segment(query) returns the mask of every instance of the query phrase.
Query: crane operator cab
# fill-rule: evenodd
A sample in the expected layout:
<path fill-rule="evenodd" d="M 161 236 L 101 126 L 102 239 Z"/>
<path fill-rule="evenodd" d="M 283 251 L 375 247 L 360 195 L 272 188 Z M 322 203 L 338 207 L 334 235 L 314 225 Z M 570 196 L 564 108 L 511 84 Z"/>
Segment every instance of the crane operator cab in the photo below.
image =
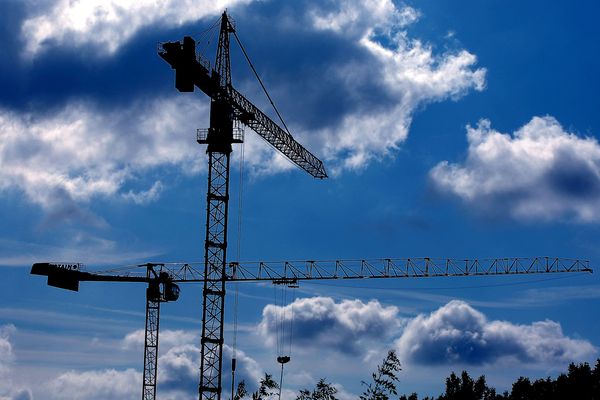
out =
<path fill-rule="evenodd" d="M 160 275 L 159 279 L 151 281 L 147 289 L 147 296 L 149 300 L 164 302 L 175 301 L 179 298 L 180 290 L 179 286 L 170 280 L 167 274 L 163 272 Z"/>
<path fill-rule="evenodd" d="M 176 284 L 172 282 L 168 282 L 164 284 L 164 301 L 175 301 L 179 298 L 180 290 L 179 286 Z"/>

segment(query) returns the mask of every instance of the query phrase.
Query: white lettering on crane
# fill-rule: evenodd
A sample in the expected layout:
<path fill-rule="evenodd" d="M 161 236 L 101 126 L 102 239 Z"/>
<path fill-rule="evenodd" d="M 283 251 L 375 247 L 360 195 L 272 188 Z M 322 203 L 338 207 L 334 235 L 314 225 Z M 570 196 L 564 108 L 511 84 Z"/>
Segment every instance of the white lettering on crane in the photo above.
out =
<path fill-rule="evenodd" d="M 75 263 L 76 264 L 58 263 L 53 263 L 52 265 L 56 267 L 56 268 L 63 269 L 71 271 L 79 271 L 80 269 L 80 265 Z"/>

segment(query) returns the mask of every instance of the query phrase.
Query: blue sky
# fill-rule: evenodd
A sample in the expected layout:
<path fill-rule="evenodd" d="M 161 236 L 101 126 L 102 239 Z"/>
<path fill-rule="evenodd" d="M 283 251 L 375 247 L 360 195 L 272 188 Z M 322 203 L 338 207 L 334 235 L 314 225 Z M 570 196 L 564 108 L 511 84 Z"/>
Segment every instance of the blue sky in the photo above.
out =
<path fill-rule="evenodd" d="M 144 285 L 84 284 L 79 293 L 63 292 L 28 274 L 30 264 L 39 261 L 81 261 L 91 266 L 126 265 L 148 261 L 202 261 L 203 250 L 206 150 L 195 143 L 195 129 L 208 126 L 208 100 L 202 93 L 177 93 L 172 69 L 156 55 L 156 43 L 189 35 L 199 39 L 226 6 L 258 71 L 296 138 L 324 161 L 331 178 L 317 182 L 282 159 L 253 133 L 246 129 L 240 256 L 241 260 L 326 259 L 400 257 L 483 257 L 552 256 L 588 259 L 595 268 L 600 255 L 595 242 L 600 238 L 600 151 L 597 109 L 599 28 L 594 19 L 599 10 L 595 2 L 489 1 L 434 2 L 350 1 L 126 1 L 8 0 L 0 3 L 0 51 L 5 61 L 0 66 L 0 265 L 4 278 L 0 282 L 0 399 L 138 398 L 141 384 Z M 598 356 L 600 327 L 595 314 L 600 301 L 598 274 L 548 276 L 461 278 L 341 283 L 304 283 L 292 294 L 295 319 L 291 363 L 287 365 L 284 398 L 324 377 L 337 385 L 344 400 L 362 392 L 361 384 L 389 349 L 396 348 L 403 364 L 400 392 L 438 395 L 449 372 L 467 369 L 504 391 L 517 376 L 543 377 L 559 373 L 572 361 L 594 361 Z M 159 398 L 192 398 L 197 383 L 201 298 L 199 285 L 184 285 L 180 301 L 163 307 Z M 274 321 L 279 313 L 271 286 L 260 284 L 239 284 L 238 343 L 240 375 L 249 381 L 277 369 Z M 237 48 L 232 48 L 233 85 L 268 113 L 268 103 Z M 230 227 L 237 227 L 240 147 L 234 149 Z M 232 318 L 230 296 L 227 300 L 225 357 L 231 357 Z M 230 229 L 230 260 L 236 260 L 237 229 Z"/>

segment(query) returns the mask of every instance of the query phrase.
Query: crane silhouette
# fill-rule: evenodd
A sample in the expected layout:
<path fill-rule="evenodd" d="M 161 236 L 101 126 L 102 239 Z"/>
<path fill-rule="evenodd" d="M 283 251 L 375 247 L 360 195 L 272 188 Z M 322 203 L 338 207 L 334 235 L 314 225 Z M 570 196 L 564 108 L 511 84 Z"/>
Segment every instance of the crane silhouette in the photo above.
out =
<path fill-rule="evenodd" d="M 208 164 L 208 184 L 207 197 L 203 301 L 200 380 L 199 389 L 200 398 L 219 399 L 221 391 L 221 380 L 223 337 L 223 311 L 225 296 L 225 266 L 227 258 L 227 229 L 229 190 L 230 158 L 233 143 L 239 143 L 244 140 L 238 127 L 240 123 L 246 125 L 298 166 L 316 178 L 326 178 L 327 174 L 321 161 L 294 139 L 280 117 L 285 129 L 283 129 L 231 85 L 230 34 L 234 36 L 252 66 L 238 37 L 234 25 L 226 12 L 222 13 L 215 65 L 215 69 L 209 70 L 210 64 L 197 56 L 195 41 L 187 35 L 181 42 L 170 42 L 162 44 L 159 54 L 176 72 L 176 88 L 182 92 L 192 92 L 196 86 L 211 99 L 210 114 L 210 127 L 206 130 L 198 130 L 197 142 L 207 144 Z"/>
<path fill-rule="evenodd" d="M 88 270 L 80 263 L 37 263 L 32 266 L 31 274 L 48 276 L 48 285 L 76 291 L 82 281 L 135 282 L 146 283 L 146 316 L 142 400 L 156 399 L 156 391 L 160 316 L 160 303 L 178 300 L 180 282 L 198 282 L 203 284 L 203 295 L 199 395 L 200 400 L 220 400 L 222 389 L 223 324 L 226 283 L 233 282 L 269 281 L 275 284 L 295 285 L 304 280 L 340 279 L 441 277 L 579 272 L 591 272 L 588 261 L 545 257 L 525 258 L 454 259 L 414 258 L 400 259 L 260 262 L 227 262 L 227 234 L 231 144 L 244 142 L 242 125 L 249 127 L 292 162 L 315 178 L 322 179 L 328 177 L 322 162 L 293 138 L 261 81 L 237 35 L 233 22 L 225 11 L 221 16 L 215 68 L 210 69 L 210 62 L 196 52 L 196 42 L 188 35 L 181 41 L 160 43 L 158 54 L 175 70 L 175 86 L 181 92 L 193 92 L 196 86 L 211 99 L 210 128 L 197 130 L 197 143 L 207 144 L 208 174 L 204 263 L 149 263 L 106 270 Z M 231 85 L 230 35 L 234 36 L 282 123 L 283 129 Z M 235 359 L 231 367 L 235 371 Z"/>
<path fill-rule="evenodd" d="M 592 272 L 588 261 L 575 259 L 543 257 L 525 258 L 458 259 L 437 259 L 425 257 L 400 259 L 349 260 L 254 262 L 230 262 L 224 272 L 224 282 L 253 282 L 268 281 L 280 285 L 297 285 L 300 281 L 323 280 L 392 279 L 415 278 L 540 274 L 561 273 Z M 207 282 L 202 263 L 149 263 L 103 270 L 88 270 L 82 263 L 37 263 L 32 266 L 31 274 L 48 276 L 48 285 L 78 292 L 80 282 L 92 281 L 101 282 L 147 282 L 143 387 L 142 400 L 155 399 L 156 393 L 160 306 L 162 302 L 176 301 L 179 296 L 178 283 Z M 232 369 L 235 370 L 235 360 L 232 360 Z"/>

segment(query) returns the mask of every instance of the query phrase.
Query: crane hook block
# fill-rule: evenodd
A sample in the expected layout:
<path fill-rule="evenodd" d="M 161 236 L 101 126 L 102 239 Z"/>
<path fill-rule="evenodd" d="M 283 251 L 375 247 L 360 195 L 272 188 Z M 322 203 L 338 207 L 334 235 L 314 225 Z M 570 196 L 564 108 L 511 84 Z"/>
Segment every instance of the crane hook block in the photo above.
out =
<path fill-rule="evenodd" d="M 283 365 L 284 364 L 289 362 L 290 361 L 290 357 L 288 356 L 278 356 L 277 358 L 277 362 Z"/>

